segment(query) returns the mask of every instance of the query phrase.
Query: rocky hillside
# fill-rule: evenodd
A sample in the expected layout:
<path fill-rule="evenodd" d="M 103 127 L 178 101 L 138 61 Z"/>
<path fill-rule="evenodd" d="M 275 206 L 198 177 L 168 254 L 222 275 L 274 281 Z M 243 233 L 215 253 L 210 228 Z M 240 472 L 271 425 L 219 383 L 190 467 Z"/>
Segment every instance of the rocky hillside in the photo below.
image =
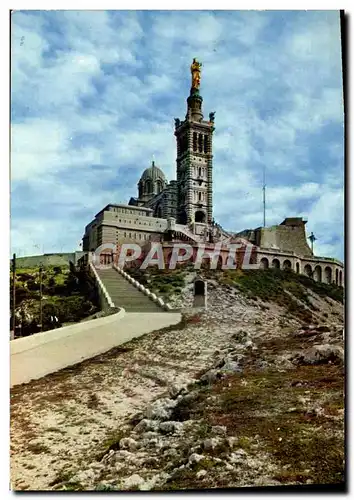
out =
<path fill-rule="evenodd" d="M 167 283 L 172 302 L 185 310 L 182 324 L 142 337 L 100 356 L 11 391 L 12 421 L 11 456 L 12 488 L 18 490 L 168 490 L 262 486 L 329 484 L 342 485 L 344 480 L 344 437 L 343 296 L 340 288 L 321 285 L 303 277 L 283 272 L 205 272 L 209 293 L 209 309 L 201 313 L 191 310 L 193 272 L 178 270 L 175 277 L 154 271 L 145 277 L 156 290 Z"/>

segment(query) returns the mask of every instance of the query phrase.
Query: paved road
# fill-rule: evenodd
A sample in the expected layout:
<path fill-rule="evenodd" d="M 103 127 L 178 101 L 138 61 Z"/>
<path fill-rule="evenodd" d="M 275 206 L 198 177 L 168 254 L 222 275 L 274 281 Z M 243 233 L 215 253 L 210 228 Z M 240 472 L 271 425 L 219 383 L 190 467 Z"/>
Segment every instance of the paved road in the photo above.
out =
<path fill-rule="evenodd" d="M 114 315 L 47 332 L 37 334 L 10 342 L 11 360 L 11 386 L 28 382 L 33 379 L 37 379 L 84 360 L 103 353 L 136 337 L 178 323 L 181 319 L 181 313 L 162 312 L 160 313 L 127 313 Z"/>

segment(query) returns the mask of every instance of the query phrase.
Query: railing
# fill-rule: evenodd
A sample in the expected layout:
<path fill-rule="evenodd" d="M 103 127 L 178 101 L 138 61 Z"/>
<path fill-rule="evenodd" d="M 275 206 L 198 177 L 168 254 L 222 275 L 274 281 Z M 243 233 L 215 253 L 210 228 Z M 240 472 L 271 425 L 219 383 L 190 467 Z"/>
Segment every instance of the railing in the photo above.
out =
<path fill-rule="evenodd" d="M 201 242 L 201 241 L 200 237 L 193 233 L 188 229 L 184 226 L 179 224 L 175 224 L 175 229 L 173 230 L 177 233 L 180 233 L 185 235 L 193 241 L 196 242 Z"/>
<path fill-rule="evenodd" d="M 89 264 L 90 269 L 94 276 L 98 285 L 99 293 L 100 297 L 107 303 L 108 307 L 112 308 L 116 307 L 106 289 L 95 268 L 95 267 L 91 261 Z M 113 267 L 113 262 L 111 266 L 108 267 Z"/>

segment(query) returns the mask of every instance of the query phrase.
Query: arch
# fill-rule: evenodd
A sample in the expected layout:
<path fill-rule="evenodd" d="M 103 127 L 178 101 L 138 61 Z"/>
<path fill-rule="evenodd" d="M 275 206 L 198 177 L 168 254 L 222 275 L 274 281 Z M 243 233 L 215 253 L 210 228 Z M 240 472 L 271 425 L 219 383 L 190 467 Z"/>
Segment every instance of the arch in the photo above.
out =
<path fill-rule="evenodd" d="M 335 274 L 335 284 L 338 285 L 339 281 L 339 271 L 340 270 L 336 269 Z"/>
<path fill-rule="evenodd" d="M 300 273 L 300 265 L 297 261 L 296 266 L 296 273 Z"/>
<path fill-rule="evenodd" d="M 162 218 L 163 217 L 162 208 L 161 204 L 159 203 L 158 203 L 155 208 L 154 215 L 154 216 L 158 218 Z"/>
<path fill-rule="evenodd" d="M 208 137 L 206 134 L 204 137 L 204 153 L 207 153 L 208 149 Z"/>
<path fill-rule="evenodd" d="M 272 267 L 276 269 L 280 269 L 280 261 L 277 259 L 273 259 L 272 263 Z"/>
<path fill-rule="evenodd" d="M 193 132 L 193 151 L 195 151 L 196 153 L 197 149 L 197 133 L 195 132 Z"/>
<path fill-rule="evenodd" d="M 220 270 L 222 269 L 223 263 L 223 259 L 221 255 L 218 256 L 217 265 L 217 269 Z"/>
<path fill-rule="evenodd" d="M 206 222 L 206 216 L 204 212 L 204 211 L 199 210 L 195 212 L 195 217 L 194 215 L 195 221 L 195 222 L 204 223 Z"/>
<path fill-rule="evenodd" d="M 291 261 L 287 259 L 285 261 L 284 259 L 283 265 L 283 269 L 286 270 L 290 270 L 292 268 Z"/>
<path fill-rule="evenodd" d="M 205 282 L 201 279 L 196 279 L 194 283 L 194 295 L 200 295 L 205 296 L 206 289 Z"/>
<path fill-rule="evenodd" d="M 339 271 L 339 286 L 343 287 L 341 286 L 343 286 L 342 283 L 342 271 Z"/>
<path fill-rule="evenodd" d="M 267 258 L 262 258 L 260 262 L 260 269 L 268 269 L 269 267 L 269 262 Z"/>
<path fill-rule="evenodd" d="M 304 267 L 304 274 L 308 276 L 308 277 L 312 277 L 312 268 L 310 264 L 306 264 Z"/>
<path fill-rule="evenodd" d="M 318 282 L 322 282 L 322 270 L 321 266 L 317 265 L 314 270 L 314 280 Z"/>
<path fill-rule="evenodd" d="M 156 190 L 157 194 L 161 193 L 163 189 L 163 184 L 161 180 L 159 178 L 156 182 Z"/>
<path fill-rule="evenodd" d="M 138 187 L 138 194 L 139 198 L 141 198 L 143 194 L 143 183 L 141 182 L 139 182 Z"/>
<path fill-rule="evenodd" d="M 152 193 L 153 189 L 152 181 L 150 180 L 146 180 L 145 183 L 144 190 L 145 194 L 149 194 Z"/>
<path fill-rule="evenodd" d="M 325 277 L 325 283 L 330 284 L 331 284 L 332 280 L 332 271 L 331 267 L 327 266 L 326 267 L 324 271 Z"/>
<path fill-rule="evenodd" d="M 188 218 L 187 214 L 185 210 L 184 210 L 182 211 L 181 211 L 179 219 L 181 221 L 179 222 L 181 225 L 185 225 L 187 224 Z"/>

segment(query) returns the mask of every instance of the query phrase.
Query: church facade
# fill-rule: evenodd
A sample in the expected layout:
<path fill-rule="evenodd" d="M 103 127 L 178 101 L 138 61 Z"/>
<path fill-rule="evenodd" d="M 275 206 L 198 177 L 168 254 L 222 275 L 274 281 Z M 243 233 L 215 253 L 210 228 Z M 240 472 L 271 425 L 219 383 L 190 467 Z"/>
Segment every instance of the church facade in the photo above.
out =
<path fill-rule="evenodd" d="M 194 58 L 191 67 L 192 84 L 187 101 L 187 112 L 183 121 L 175 117 L 176 157 L 176 179 L 168 182 L 163 172 L 154 162 L 142 174 L 137 184 L 137 197 L 131 197 L 127 204 L 110 204 L 103 208 L 86 227 L 83 239 L 83 251 L 90 252 L 105 244 L 137 243 L 143 246 L 156 241 L 164 242 L 165 246 L 174 241 L 184 241 L 194 245 L 207 242 L 208 246 L 218 243 L 225 245 L 236 242 L 251 243 L 256 247 L 256 261 L 263 268 L 272 267 L 287 268 L 314 277 L 317 281 L 332 282 L 342 286 L 344 281 L 343 264 L 335 259 L 314 256 L 313 251 L 307 243 L 305 227 L 306 221 L 298 217 L 287 218 L 279 225 L 232 233 L 226 231 L 213 219 L 213 140 L 215 112 L 210 112 L 206 121 L 203 114 L 203 99 L 200 93 L 200 84 L 201 64 Z"/>

